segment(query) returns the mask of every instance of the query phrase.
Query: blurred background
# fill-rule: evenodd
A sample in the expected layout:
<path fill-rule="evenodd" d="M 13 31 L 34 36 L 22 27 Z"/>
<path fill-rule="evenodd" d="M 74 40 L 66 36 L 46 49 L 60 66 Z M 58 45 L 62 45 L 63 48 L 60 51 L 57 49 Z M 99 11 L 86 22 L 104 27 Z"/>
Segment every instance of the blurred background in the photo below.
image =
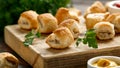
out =
<path fill-rule="evenodd" d="M 5 44 L 4 39 L 4 28 L 6 25 L 10 25 L 17 24 L 17 21 L 20 15 L 23 11 L 29 10 L 33 10 L 40 14 L 43 13 L 49 12 L 53 14 L 54 16 L 56 12 L 56 10 L 60 7 L 74 7 L 80 10 L 81 10 L 82 14 L 84 14 L 84 12 L 88 6 L 89 7 L 94 1 L 98 1 L 96 0 L 0 0 L 0 52 L 4 52 L 5 51 L 9 52 L 13 54 L 17 57 L 19 58 L 20 62 L 19 68 L 33 68 L 28 64 L 21 58 L 10 48 Z M 105 4 L 107 2 L 111 1 L 113 0 L 98 0 Z"/>

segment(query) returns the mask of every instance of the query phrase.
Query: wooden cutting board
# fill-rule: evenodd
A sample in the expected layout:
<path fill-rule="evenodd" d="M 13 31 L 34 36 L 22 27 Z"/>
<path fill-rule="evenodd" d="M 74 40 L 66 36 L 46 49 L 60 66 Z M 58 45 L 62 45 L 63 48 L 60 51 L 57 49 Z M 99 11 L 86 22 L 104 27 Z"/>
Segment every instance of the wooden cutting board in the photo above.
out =
<path fill-rule="evenodd" d="M 81 68 L 81 65 L 85 65 L 87 64 L 87 60 L 93 57 L 101 55 L 109 55 L 120 56 L 120 35 L 116 35 L 114 39 L 106 41 L 98 41 L 98 45 L 99 45 L 98 49 L 89 48 L 88 46 L 81 43 L 78 47 L 76 47 L 74 42 L 69 48 L 62 50 L 56 50 L 49 47 L 45 42 L 45 40 L 48 35 L 42 34 L 42 37 L 38 39 L 35 39 L 33 43 L 33 45 L 31 45 L 27 47 L 26 48 L 23 44 L 24 39 L 25 41 L 24 36 L 29 32 L 24 30 L 23 30 L 17 25 L 10 25 L 5 27 L 5 41 L 8 45 L 10 47 L 19 55 L 32 66 L 34 67 L 32 68 Z M 81 32 L 84 32 L 85 30 L 85 26 L 83 25 L 79 25 L 81 26 L 80 28 Z"/>

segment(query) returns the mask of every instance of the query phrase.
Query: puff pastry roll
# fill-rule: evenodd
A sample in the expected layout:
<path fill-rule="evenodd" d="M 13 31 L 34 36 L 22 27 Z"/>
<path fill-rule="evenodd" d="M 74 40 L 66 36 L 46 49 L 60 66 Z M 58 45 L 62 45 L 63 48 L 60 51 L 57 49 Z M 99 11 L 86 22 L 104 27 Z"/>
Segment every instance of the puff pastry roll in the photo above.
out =
<path fill-rule="evenodd" d="M 34 11 L 30 10 L 28 11 L 24 11 L 26 12 L 21 13 L 20 17 L 18 21 L 19 26 L 23 29 L 28 29 L 26 30 L 35 29 L 38 27 L 38 23 L 37 18 L 38 14 Z"/>
<path fill-rule="evenodd" d="M 85 13 L 85 18 L 87 14 L 92 13 L 105 13 L 107 10 L 103 4 L 99 1 L 95 1 L 90 7 L 89 6 Z"/>
<path fill-rule="evenodd" d="M 53 32 L 57 27 L 58 29 L 58 23 L 56 18 L 50 13 L 43 13 L 45 14 L 40 14 L 37 18 L 40 25 L 39 28 L 40 26 L 40 32 L 43 33 L 49 33 Z"/>
<path fill-rule="evenodd" d="M 120 33 L 120 15 L 116 17 L 113 23 L 115 28 L 116 33 Z"/>
<path fill-rule="evenodd" d="M 105 20 L 109 15 L 108 11 L 107 13 L 96 13 L 88 14 L 85 19 L 86 19 L 86 23 L 85 21 L 86 27 L 88 29 L 92 29 L 96 23 L 103 21 L 105 21 Z"/>
<path fill-rule="evenodd" d="M 109 22 L 100 22 L 98 23 L 94 26 L 94 27 L 96 34 L 98 38 L 98 39 L 103 40 L 111 39 L 115 36 L 114 25 Z"/>
<path fill-rule="evenodd" d="M 46 38 L 46 43 L 52 48 L 59 49 L 63 49 L 69 47 L 74 41 L 73 35 L 72 34 L 68 28 L 66 27 L 62 27 L 55 30 L 55 31 Z"/>
<path fill-rule="evenodd" d="M 107 21 L 112 22 L 110 23 L 114 24 L 114 28 L 116 33 L 120 33 L 120 13 L 114 13 L 110 15 L 109 15 L 106 20 Z"/>
<path fill-rule="evenodd" d="M 76 38 L 80 35 L 79 25 L 77 21 L 73 19 L 68 19 L 66 20 L 65 20 L 59 24 L 59 27 L 67 27 L 71 32 L 75 39 Z"/>
<path fill-rule="evenodd" d="M 18 64 L 19 62 L 17 58 L 11 54 L 7 52 L 2 52 L 4 53 L 0 53 L 0 68 L 18 68 Z"/>
<path fill-rule="evenodd" d="M 59 8 L 55 16 L 57 18 L 58 22 L 59 25 L 63 20 L 70 19 L 74 19 L 79 22 L 79 17 L 81 14 L 80 10 L 73 8 L 66 8 L 60 7 L 62 8 Z"/>

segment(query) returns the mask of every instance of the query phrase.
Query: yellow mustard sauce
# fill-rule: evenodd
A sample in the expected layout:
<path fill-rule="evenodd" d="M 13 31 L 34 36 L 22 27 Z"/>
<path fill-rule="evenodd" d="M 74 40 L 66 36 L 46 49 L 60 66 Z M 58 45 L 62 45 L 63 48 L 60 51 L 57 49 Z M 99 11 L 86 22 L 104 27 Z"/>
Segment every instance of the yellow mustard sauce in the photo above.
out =
<path fill-rule="evenodd" d="M 119 66 L 117 63 L 111 60 L 106 59 L 102 58 L 99 59 L 99 60 L 94 63 L 93 62 L 93 66 L 97 67 L 98 68 L 116 68 L 114 67 Z"/>

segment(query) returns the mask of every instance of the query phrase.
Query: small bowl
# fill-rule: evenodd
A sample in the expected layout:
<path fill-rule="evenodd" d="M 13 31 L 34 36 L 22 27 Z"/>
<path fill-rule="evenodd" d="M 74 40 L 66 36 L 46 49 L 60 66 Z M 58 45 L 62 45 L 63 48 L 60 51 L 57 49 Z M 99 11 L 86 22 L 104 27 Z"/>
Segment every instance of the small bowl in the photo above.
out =
<path fill-rule="evenodd" d="M 109 12 L 111 13 L 115 13 L 120 12 L 120 8 L 119 8 L 113 5 L 116 3 L 120 3 L 120 1 L 118 0 L 114 1 L 112 1 L 107 3 L 106 5 Z"/>
<path fill-rule="evenodd" d="M 120 65 L 120 57 L 114 56 L 96 56 L 98 57 L 94 57 L 88 60 L 87 64 L 87 68 L 96 68 L 96 67 L 92 65 L 99 60 L 101 58 L 102 58 L 114 61 L 118 64 Z M 118 68 L 120 68 L 120 66 L 115 67 Z"/>

